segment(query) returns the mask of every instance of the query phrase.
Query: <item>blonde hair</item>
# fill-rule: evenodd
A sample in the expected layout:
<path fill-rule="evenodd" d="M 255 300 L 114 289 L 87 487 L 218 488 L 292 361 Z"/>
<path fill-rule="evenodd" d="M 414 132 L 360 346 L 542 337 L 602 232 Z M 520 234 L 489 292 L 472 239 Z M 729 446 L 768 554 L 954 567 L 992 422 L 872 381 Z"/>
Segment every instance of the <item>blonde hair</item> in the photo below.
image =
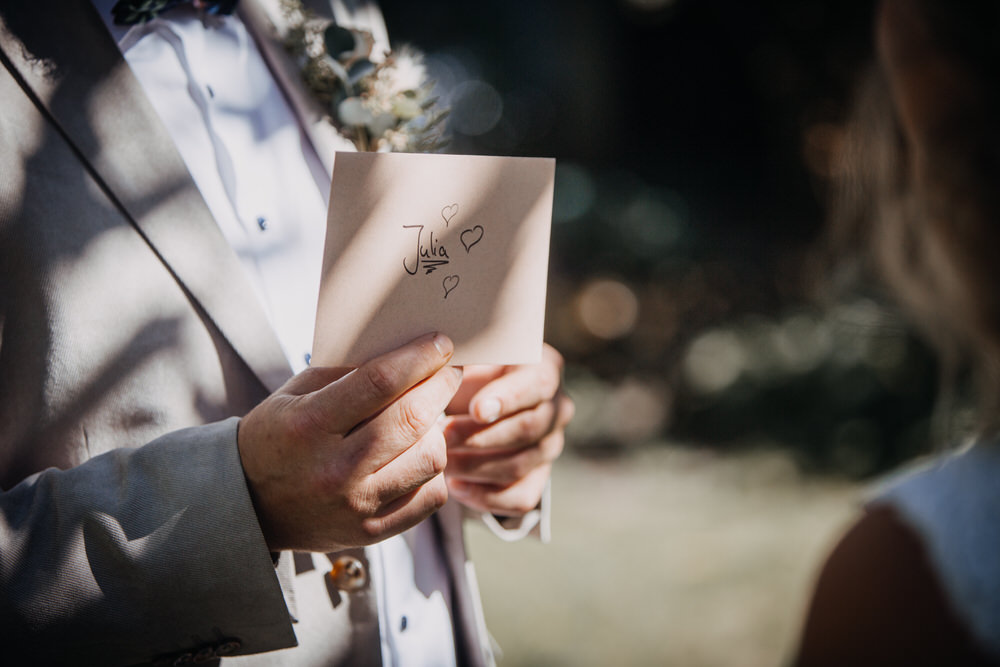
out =
<path fill-rule="evenodd" d="M 995 431 L 1000 425 L 1000 208 L 998 204 L 1000 156 L 995 98 L 997 84 L 990 66 L 982 68 L 981 40 L 970 40 L 975 48 L 963 53 L 956 26 L 965 31 L 977 29 L 975 21 L 963 20 L 939 24 L 952 32 L 933 42 L 934 53 L 961 69 L 961 83 L 970 85 L 970 94 L 952 109 L 934 98 L 933 118 L 949 121 L 921 128 L 904 127 L 900 105 L 931 100 L 925 88 L 917 99 L 899 99 L 908 92 L 893 82 L 894 71 L 883 61 L 871 68 L 862 79 L 840 151 L 831 207 L 835 248 L 858 248 L 941 354 L 942 364 L 951 375 L 966 363 L 976 377 L 980 403 L 980 430 Z M 923 2 L 924 9 L 937 20 L 947 8 L 936 2 Z M 995 22 L 980 28 L 992 31 Z"/>

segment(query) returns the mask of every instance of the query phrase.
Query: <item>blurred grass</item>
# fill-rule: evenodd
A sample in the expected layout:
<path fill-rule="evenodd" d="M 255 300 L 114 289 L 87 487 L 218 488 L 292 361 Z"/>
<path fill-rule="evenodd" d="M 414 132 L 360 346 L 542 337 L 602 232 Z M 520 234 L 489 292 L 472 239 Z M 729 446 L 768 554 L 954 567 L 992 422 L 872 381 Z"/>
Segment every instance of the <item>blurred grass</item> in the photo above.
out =
<path fill-rule="evenodd" d="M 481 528 L 468 531 L 469 548 L 477 566 L 488 625 L 503 650 L 503 667 L 578 665 L 781 665 L 793 648 L 817 566 L 855 513 L 859 485 L 832 479 L 802 477 L 786 453 L 775 450 L 719 454 L 712 451 L 664 445 L 636 450 L 615 459 L 587 459 L 567 454 L 559 463 L 553 478 L 553 540 L 547 546 L 532 540 L 505 545 Z"/>

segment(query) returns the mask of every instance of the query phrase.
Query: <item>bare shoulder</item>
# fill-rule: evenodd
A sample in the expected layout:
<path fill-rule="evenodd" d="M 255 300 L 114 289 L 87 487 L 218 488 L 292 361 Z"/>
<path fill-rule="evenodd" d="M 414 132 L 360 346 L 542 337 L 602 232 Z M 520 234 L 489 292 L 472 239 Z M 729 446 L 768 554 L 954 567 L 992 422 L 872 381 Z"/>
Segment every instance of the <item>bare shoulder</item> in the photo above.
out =
<path fill-rule="evenodd" d="M 867 511 L 847 532 L 833 550 L 821 571 L 809 606 L 798 652 L 793 664 L 805 667 L 828 665 L 1000 665 L 983 653 L 953 611 L 933 569 L 919 536 L 888 506 L 877 506 Z"/>

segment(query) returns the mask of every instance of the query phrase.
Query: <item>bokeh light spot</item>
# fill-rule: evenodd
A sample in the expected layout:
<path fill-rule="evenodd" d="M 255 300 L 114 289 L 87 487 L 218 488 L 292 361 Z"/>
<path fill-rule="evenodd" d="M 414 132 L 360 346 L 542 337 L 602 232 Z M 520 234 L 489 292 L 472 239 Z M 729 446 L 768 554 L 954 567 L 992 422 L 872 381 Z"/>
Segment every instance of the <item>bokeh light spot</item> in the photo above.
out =
<path fill-rule="evenodd" d="M 746 353 L 738 337 L 732 331 L 722 330 L 711 330 L 697 337 L 688 348 L 683 359 L 683 372 L 688 383 L 696 391 L 703 394 L 716 394 L 730 387 L 740 376 L 746 366 Z"/>
<path fill-rule="evenodd" d="M 680 202 L 673 198 L 651 189 L 644 189 L 628 203 L 621 213 L 619 224 L 630 250 L 639 256 L 659 256 L 677 242 L 682 234 L 682 224 L 680 212 Z"/>
<path fill-rule="evenodd" d="M 503 102 L 501 96 L 493 86 L 481 80 L 470 80 L 458 84 L 452 94 L 452 109 L 450 119 L 450 127 L 455 131 L 470 136 L 482 135 L 493 129 L 501 119 L 503 111 Z"/>
<path fill-rule="evenodd" d="M 597 279 L 587 284 L 580 292 L 577 299 L 577 310 L 579 318 L 584 328 L 595 337 L 609 340 L 623 337 L 632 331 L 638 318 L 639 310 L 639 301 L 632 289 L 620 281 L 609 279 Z"/>

